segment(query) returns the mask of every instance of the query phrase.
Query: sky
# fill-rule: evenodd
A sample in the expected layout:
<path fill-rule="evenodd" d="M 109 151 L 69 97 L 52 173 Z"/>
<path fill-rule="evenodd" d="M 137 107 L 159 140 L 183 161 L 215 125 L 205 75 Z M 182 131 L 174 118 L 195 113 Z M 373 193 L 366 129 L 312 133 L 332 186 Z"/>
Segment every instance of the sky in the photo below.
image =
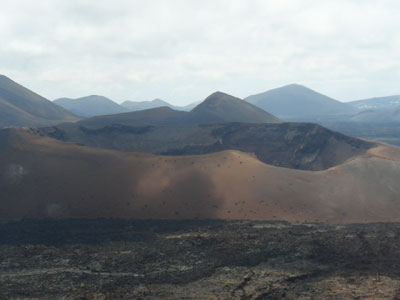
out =
<path fill-rule="evenodd" d="M 400 94 L 400 1 L 396 0 L 259 0 L 115 0 L 111 1 L 73 0 L 1 0 L 0 19 L 0 74 L 5 75 L 51 100 L 62 97 L 76 98 L 94 94 L 106 96 L 119 103 L 126 100 L 139 101 L 161 98 L 175 105 L 183 105 L 203 99 L 218 90 L 241 98 L 292 83 L 301 84 L 341 101 L 347 101 L 379 96 Z"/>

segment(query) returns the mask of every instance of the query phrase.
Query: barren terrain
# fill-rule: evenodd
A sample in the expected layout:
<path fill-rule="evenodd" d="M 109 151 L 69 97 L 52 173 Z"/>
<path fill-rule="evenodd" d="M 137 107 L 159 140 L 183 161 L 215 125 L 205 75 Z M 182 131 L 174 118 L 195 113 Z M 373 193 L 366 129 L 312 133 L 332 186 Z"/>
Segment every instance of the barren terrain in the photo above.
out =
<path fill-rule="evenodd" d="M 0 224 L 0 299 L 203 299 L 400 299 L 399 263 L 400 259 L 400 227 L 398 223 L 351 225 L 328 225 L 312 223 L 303 223 L 234 221 L 141 221 L 100 219 L 102 220 L 73 220 L 47 221 L 29 220 Z"/>
<path fill-rule="evenodd" d="M 399 148 L 382 144 L 337 166 L 321 171 L 307 171 L 271 166 L 260 161 L 254 155 L 232 150 L 203 155 L 185 156 L 164 156 L 136 153 L 127 153 L 88 147 L 71 143 L 67 143 L 36 135 L 27 130 L 8 129 L 0 132 L 0 219 L 27 218 L 78 218 L 121 217 L 143 219 L 231 219 L 276 220 L 310 222 L 318 221 L 339 223 L 400 221 L 400 209 L 398 177 L 400 179 L 400 153 Z"/>

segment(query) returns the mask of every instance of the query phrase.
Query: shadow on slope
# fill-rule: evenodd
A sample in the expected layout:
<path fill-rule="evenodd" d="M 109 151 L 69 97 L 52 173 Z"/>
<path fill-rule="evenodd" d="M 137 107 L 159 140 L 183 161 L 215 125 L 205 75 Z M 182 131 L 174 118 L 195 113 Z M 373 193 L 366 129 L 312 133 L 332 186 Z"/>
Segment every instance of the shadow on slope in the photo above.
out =
<path fill-rule="evenodd" d="M 254 153 L 261 161 L 272 165 L 290 168 L 308 170 L 323 170 L 339 164 L 351 158 L 364 153 L 376 144 L 337 133 L 315 124 L 307 123 L 255 124 L 235 123 L 228 123 L 224 124 L 192 125 L 183 126 L 179 125 L 158 126 L 148 125 L 140 125 L 136 126 L 117 124 L 95 127 L 84 126 L 76 127 L 66 127 L 44 128 L 34 131 L 40 134 L 64 141 L 72 141 L 95 147 L 133 152 L 143 152 L 167 155 L 185 155 L 204 154 L 227 150 L 237 150 L 249 153 Z"/>
<path fill-rule="evenodd" d="M 107 217 L 132 217 L 141 219 L 154 218 L 166 219 L 177 218 L 203 218 L 214 217 L 215 206 L 223 200 L 214 193 L 214 185 L 207 173 L 198 168 L 193 168 L 190 160 L 181 160 L 178 164 L 175 159 L 142 154 L 129 154 L 81 146 L 71 143 L 64 143 L 51 139 L 37 136 L 26 130 L 7 129 L 0 131 L 0 200 L 0 218 L 75 217 L 89 218 L 102 216 Z"/>
<path fill-rule="evenodd" d="M 315 172 L 276 167 L 262 163 L 255 156 L 232 150 L 196 156 L 162 156 L 112 151 L 67 143 L 36 135 L 27 129 L 0 130 L 0 219 L 31 218 L 96 218 L 100 217 L 146 219 L 245 219 L 262 220 L 317 221 L 340 223 L 382 221 L 399 221 L 400 209 L 398 179 L 400 175 L 400 152 L 398 148 L 380 145 L 349 161 L 327 170 Z"/>

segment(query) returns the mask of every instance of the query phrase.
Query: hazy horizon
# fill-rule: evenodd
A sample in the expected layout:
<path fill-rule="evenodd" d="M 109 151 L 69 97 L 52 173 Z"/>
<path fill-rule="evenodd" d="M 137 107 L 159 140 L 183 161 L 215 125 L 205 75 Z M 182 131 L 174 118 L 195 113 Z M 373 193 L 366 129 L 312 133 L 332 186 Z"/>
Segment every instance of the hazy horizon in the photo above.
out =
<path fill-rule="evenodd" d="M 22 0 L 5 0 L 0 11 L 0 33 L 2 38 L 0 72 L 21 84 L 51 100 L 63 97 L 78 98 L 94 94 L 104 96 L 120 103 L 126 100 L 147 101 L 159 98 L 179 107 L 202 99 L 218 90 L 241 98 L 293 83 L 300 84 L 343 102 L 368 98 L 400 94 L 398 83 L 400 72 L 400 36 L 398 32 L 400 3 L 396 1 L 296 1 L 201 1 L 115 1 L 111 4 L 92 1 L 45 0 L 37 2 Z"/>
<path fill-rule="evenodd" d="M 220 92 L 225 93 L 225 91 L 216 90 L 211 92 L 205 96 L 201 99 L 182 104 L 175 104 L 173 100 L 169 101 L 161 97 L 157 97 L 152 99 L 135 99 L 137 100 L 128 99 L 120 101 L 104 95 L 96 94 L 87 94 L 82 96 L 74 97 L 62 97 L 54 99 L 46 98 L 53 102 L 60 99 L 78 99 L 96 96 L 100 97 L 104 97 L 118 104 L 121 104 L 126 101 L 137 102 L 150 102 L 158 100 L 164 101 L 170 104 L 175 106 L 182 107 L 196 103 L 200 103 L 212 94 L 216 92 Z M 375 96 L 362 99 L 356 99 L 353 101 L 370 99 L 377 98 L 381 98 L 393 96 L 398 96 L 396 95 L 383 95 L 379 96 Z M 295 84 L 299 85 L 296 83 L 293 83 L 281 86 L 260 92 L 261 93 L 291 85 Z M 242 99 L 259 93 L 252 93 L 239 99 Z M 337 100 L 344 103 L 349 102 L 354 100 L 344 101 L 339 99 L 331 98 Z M 320 92 L 311 88 L 312 87 L 304 86 L 316 92 L 320 93 Z M 47 97 L 40 93 L 40 96 Z M 231 95 L 231 96 L 238 97 L 235 95 Z M 9 78 L 14 81 L 13 78 Z M 330 95 L 324 95 L 330 97 Z M 0 74 L 1 75 L 7 76 L 3 74 Z M 16 82 L 19 84 L 21 82 Z M 30 87 L 24 86 L 28 88 Z M 36 91 L 32 91 L 36 93 Z M 226 93 L 226 94 L 230 95 L 230 94 Z"/>

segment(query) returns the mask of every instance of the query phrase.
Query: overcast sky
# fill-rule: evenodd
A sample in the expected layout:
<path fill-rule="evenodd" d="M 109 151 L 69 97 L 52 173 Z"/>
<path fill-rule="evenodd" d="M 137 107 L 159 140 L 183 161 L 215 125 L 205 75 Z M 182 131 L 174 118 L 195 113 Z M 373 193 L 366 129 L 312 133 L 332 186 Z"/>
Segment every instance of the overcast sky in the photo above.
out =
<path fill-rule="evenodd" d="M 241 98 L 291 83 L 299 83 L 342 101 L 353 100 L 376 96 L 400 94 L 400 1 L 396 0 L 317 0 L 262 0 L 258 1 L 176 0 L 115 0 L 111 1 L 71 0 L 0 0 L 0 72 L 51 100 L 61 97 L 80 97 L 92 94 L 104 95 L 118 102 L 129 100 L 139 101 L 159 98 L 180 105 L 203 99 L 212 92 L 219 90 Z"/>

